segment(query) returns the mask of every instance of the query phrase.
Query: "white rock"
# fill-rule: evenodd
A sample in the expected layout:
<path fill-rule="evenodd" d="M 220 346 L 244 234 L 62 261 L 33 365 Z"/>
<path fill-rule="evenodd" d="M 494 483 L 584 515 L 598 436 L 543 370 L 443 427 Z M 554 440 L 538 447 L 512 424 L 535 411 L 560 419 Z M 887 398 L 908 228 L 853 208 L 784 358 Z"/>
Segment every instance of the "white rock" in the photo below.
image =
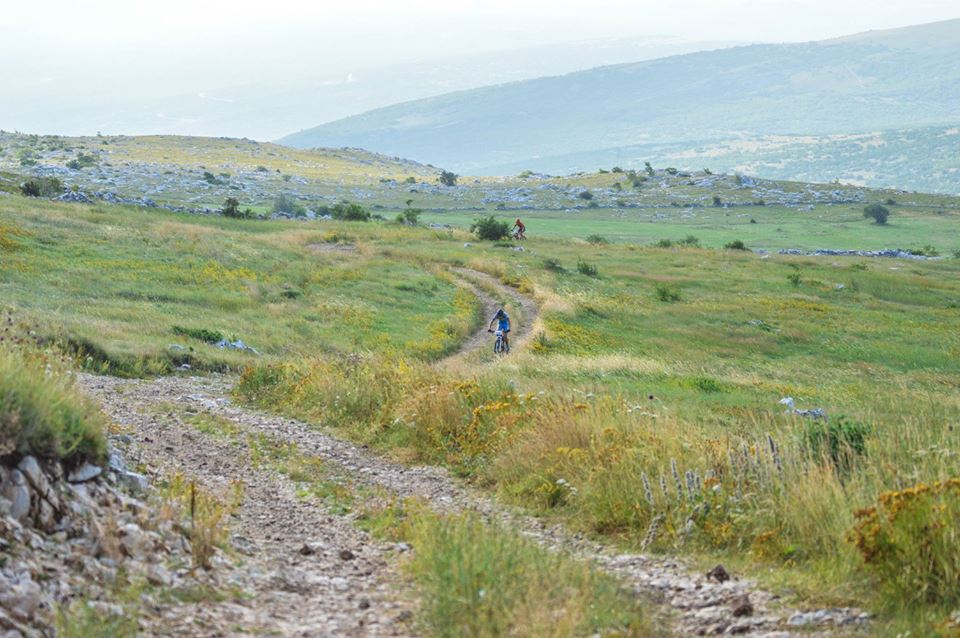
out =
<path fill-rule="evenodd" d="M 89 481 L 99 476 L 102 472 L 102 468 L 90 463 L 84 463 L 84 464 L 72 471 L 68 476 L 68 482 L 75 483 L 81 483 Z"/>
<path fill-rule="evenodd" d="M 31 499 L 30 491 L 25 476 L 18 470 L 13 470 L 9 475 L 8 479 L 3 485 L 2 494 L 10 503 L 9 516 L 21 523 L 23 523 L 30 511 Z"/>

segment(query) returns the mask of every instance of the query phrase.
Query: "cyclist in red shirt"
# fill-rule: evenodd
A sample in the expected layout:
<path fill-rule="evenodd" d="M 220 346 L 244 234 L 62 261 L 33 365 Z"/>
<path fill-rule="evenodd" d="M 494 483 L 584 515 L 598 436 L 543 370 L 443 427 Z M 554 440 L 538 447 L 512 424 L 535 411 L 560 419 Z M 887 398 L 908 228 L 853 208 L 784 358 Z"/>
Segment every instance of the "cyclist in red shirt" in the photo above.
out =
<path fill-rule="evenodd" d="M 513 228 L 514 234 L 514 238 L 520 240 L 526 239 L 525 234 L 525 226 L 518 217 Z"/>

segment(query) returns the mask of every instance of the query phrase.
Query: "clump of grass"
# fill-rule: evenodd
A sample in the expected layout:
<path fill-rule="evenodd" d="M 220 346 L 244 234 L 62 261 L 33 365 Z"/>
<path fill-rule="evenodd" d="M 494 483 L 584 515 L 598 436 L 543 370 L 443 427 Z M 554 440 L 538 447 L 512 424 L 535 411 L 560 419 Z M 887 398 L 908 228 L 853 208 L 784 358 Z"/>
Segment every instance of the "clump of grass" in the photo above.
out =
<path fill-rule="evenodd" d="M 591 635 L 650 635 L 643 611 L 637 599 L 623 593 L 616 582 L 590 566 L 560 553 L 547 551 L 512 530 L 496 524 L 485 524 L 471 514 L 446 517 L 422 513 L 409 523 L 409 538 L 416 550 L 408 569 L 423 592 L 422 622 L 430 633 L 439 636 L 510 636 L 553 637 Z"/>
<path fill-rule="evenodd" d="M 562 273 L 566 272 L 566 271 L 561 262 L 554 258 L 545 258 L 542 263 L 542 267 L 546 270 L 557 273 Z"/>
<path fill-rule="evenodd" d="M 190 328 L 174 325 L 172 328 L 172 332 L 177 335 L 189 337 L 207 343 L 215 343 L 219 342 L 225 338 L 224 334 L 218 331 L 204 328 Z"/>
<path fill-rule="evenodd" d="M 76 390 L 71 377 L 55 352 L 38 350 L 28 346 L 12 347 L 3 343 L 0 347 L 0 456 L 28 454 L 73 463 L 84 461 L 100 462 L 104 459 L 106 451 L 104 416 L 90 401 Z"/>
<path fill-rule="evenodd" d="M 655 295 L 658 300 L 664 302 L 675 302 L 681 300 L 681 294 L 678 288 L 662 283 L 658 283 L 655 287 Z"/>
<path fill-rule="evenodd" d="M 577 271 L 581 274 L 592 277 L 597 277 L 599 272 L 597 266 L 586 261 L 582 257 L 578 257 L 577 266 Z"/>
<path fill-rule="evenodd" d="M 211 561 L 217 548 L 225 548 L 229 537 L 228 518 L 239 506 L 243 497 L 243 484 L 235 481 L 231 487 L 231 493 L 225 498 L 220 498 L 203 489 L 180 472 L 168 478 L 161 492 L 161 501 L 166 510 L 165 515 L 183 520 L 190 540 L 193 566 L 207 569 L 211 569 Z"/>
<path fill-rule="evenodd" d="M 139 628 L 137 614 L 131 613 L 131 609 L 124 607 L 123 614 L 117 615 L 100 608 L 93 606 L 87 599 L 80 599 L 58 609 L 56 619 L 57 635 L 63 638 L 132 638 L 139 635 Z"/>

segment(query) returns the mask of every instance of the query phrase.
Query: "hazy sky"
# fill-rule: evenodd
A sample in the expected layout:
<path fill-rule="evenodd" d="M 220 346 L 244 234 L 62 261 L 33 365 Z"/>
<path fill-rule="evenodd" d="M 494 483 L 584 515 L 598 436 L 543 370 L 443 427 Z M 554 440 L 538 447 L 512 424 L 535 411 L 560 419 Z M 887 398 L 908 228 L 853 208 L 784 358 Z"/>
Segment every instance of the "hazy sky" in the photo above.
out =
<path fill-rule="evenodd" d="M 0 0 L 0 71 L 4 78 L 0 104 L 0 128 L 19 124 L 29 109 L 68 109 L 71 99 L 84 106 L 98 99 L 108 105 L 119 99 L 189 94 L 220 87 L 294 79 L 327 73 L 348 74 L 360 68 L 552 43 L 643 36 L 669 36 L 685 40 L 762 42 L 816 40 L 871 29 L 888 28 L 960 17 L 957 0 L 648 0 L 333 0 L 321 1 L 271 0 Z"/>

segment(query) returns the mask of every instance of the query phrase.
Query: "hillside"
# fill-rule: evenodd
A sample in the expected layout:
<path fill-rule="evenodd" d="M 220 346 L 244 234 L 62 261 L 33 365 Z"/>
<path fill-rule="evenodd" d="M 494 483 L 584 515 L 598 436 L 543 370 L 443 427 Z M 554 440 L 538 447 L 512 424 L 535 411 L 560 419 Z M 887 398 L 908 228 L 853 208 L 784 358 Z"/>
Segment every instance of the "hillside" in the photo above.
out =
<path fill-rule="evenodd" d="M 822 146 L 824 137 L 960 123 L 960 70 L 955 61 L 960 51 L 960 19 L 819 42 L 750 46 L 676 56 L 645 62 L 602 67 L 575 73 L 477 89 L 394 105 L 290 135 L 280 141 L 293 147 L 358 146 L 447 166 L 459 171 L 481 173 L 500 172 L 504 167 L 563 172 L 596 168 L 597 157 L 624 157 L 624 163 L 633 164 L 638 146 L 657 160 L 656 145 L 670 145 L 670 152 L 687 157 L 681 167 L 698 168 L 714 156 L 701 149 L 766 136 L 813 136 L 812 144 L 803 146 L 804 157 L 815 165 L 825 155 L 834 160 L 820 169 L 802 170 L 821 179 L 858 176 L 861 157 L 835 158 Z M 960 178 L 954 170 L 935 184 L 878 164 L 860 179 L 869 184 L 915 188 L 935 186 L 949 192 L 960 192 Z M 922 162 L 928 142 L 920 136 L 908 157 Z M 774 162 L 774 157 L 761 152 L 757 162 Z M 776 175 L 796 178 L 800 167 Z M 721 159 L 725 167 L 738 164 L 734 158 Z M 901 151 L 891 148 L 887 157 L 899 157 Z"/>

